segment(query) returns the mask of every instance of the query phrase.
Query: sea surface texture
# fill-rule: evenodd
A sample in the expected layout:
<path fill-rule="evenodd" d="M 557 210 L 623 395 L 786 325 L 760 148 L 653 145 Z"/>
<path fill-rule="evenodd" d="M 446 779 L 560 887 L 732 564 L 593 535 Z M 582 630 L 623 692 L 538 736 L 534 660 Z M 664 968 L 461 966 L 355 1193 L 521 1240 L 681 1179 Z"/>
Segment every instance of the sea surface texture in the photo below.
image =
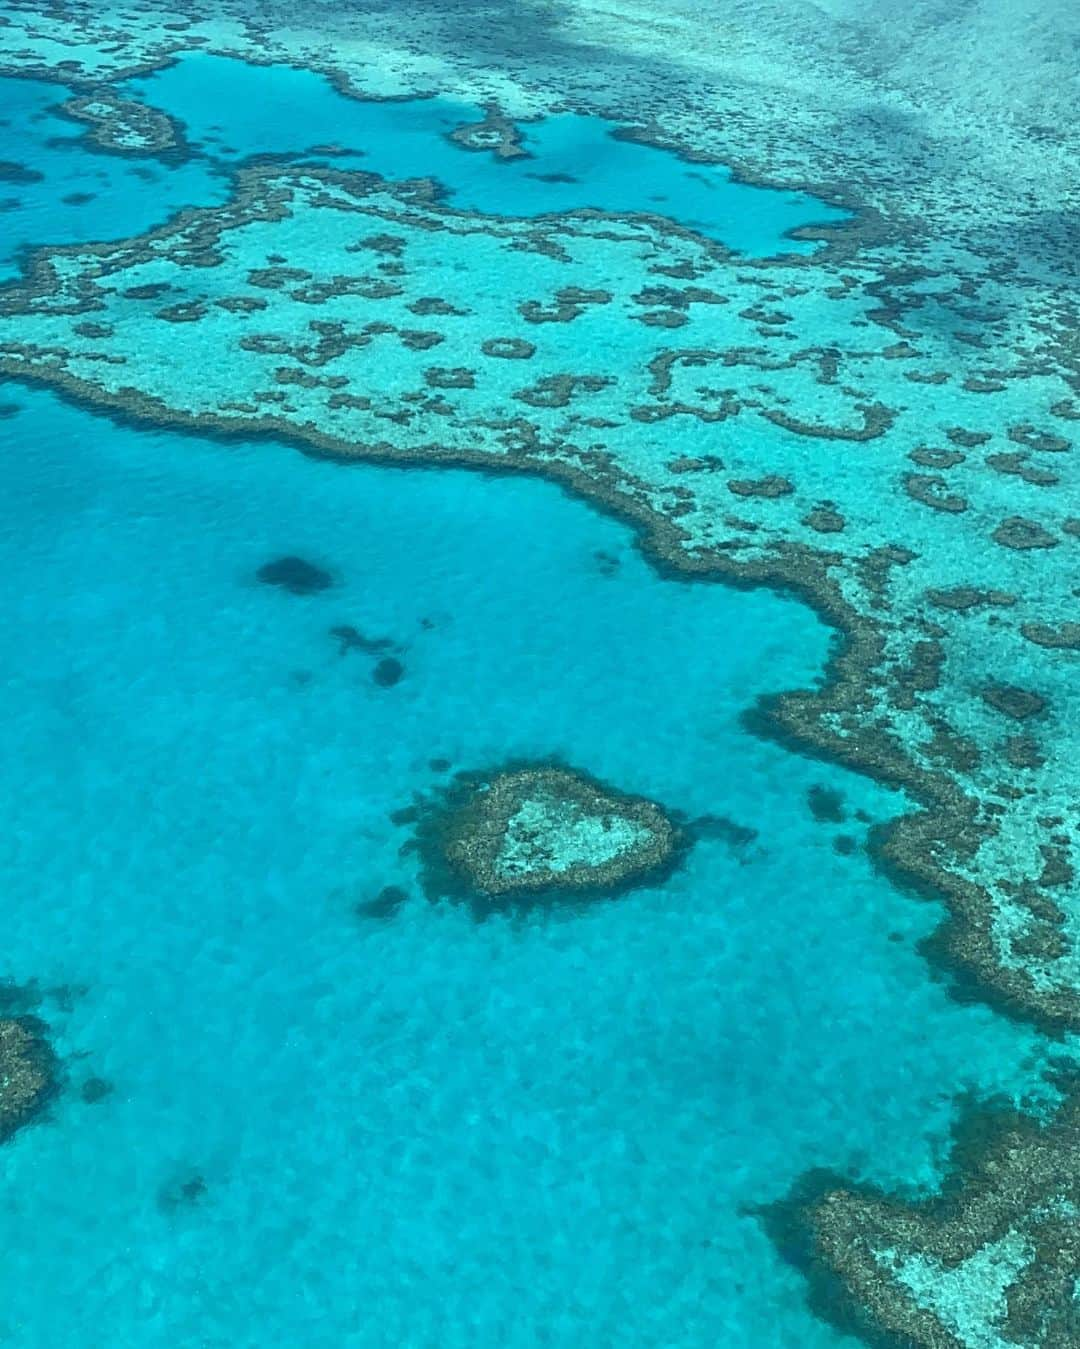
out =
<path fill-rule="evenodd" d="M 872 0 L 570 0 L 90 3 L 0 0 L 0 563 L 0 719 L 0 1346 L 25 1349 L 1078 1349 L 1080 1333 L 1080 10 L 1062 0 Z"/>

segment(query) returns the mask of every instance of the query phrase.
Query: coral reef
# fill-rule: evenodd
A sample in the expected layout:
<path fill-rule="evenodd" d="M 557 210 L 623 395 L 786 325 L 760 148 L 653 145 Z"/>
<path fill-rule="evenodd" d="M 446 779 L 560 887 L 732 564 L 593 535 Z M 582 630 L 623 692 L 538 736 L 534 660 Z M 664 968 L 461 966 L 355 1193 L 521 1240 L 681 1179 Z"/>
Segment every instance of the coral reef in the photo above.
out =
<path fill-rule="evenodd" d="M 37 1115 L 55 1089 L 57 1072 L 55 1056 L 44 1035 L 44 1027 L 32 1017 L 0 1017 L 0 1143 Z"/>
<path fill-rule="evenodd" d="M 286 556 L 263 564 L 256 573 L 257 579 L 264 584 L 274 586 L 298 595 L 316 594 L 333 586 L 333 579 L 329 572 L 306 560 L 295 556 Z"/>
<path fill-rule="evenodd" d="M 250 167 L 237 176 L 233 201 L 117 244 L 39 252 L 20 287 L 0 297 L 0 373 L 53 387 L 113 413 L 226 434 L 268 431 L 324 455 L 544 474 L 632 523 L 651 558 L 672 575 L 776 586 L 802 596 L 839 634 L 824 682 L 762 703 L 752 726 L 907 790 L 913 811 L 869 840 L 876 862 L 918 892 L 946 898 L 950 919 L 926 949 L 964 990 L 1058 1034 L 1080 1029 L 1076 765 L 1080 752 L 1076 565 L 1080 364 L 1075 256 L 1075 6 L 980 0 L 959 7 L 886 5 L 888 22 L 849 1 L 732 0 L 713 30 L 692 5 L 576 0 L 555 6 L 491 5 L 463 43 L 456 6 L 322 6 L 317 23 L 250 4 L 147 3 L 121 16 L 79 0 L 3 5 L 0 69 L 69 83 L 100 147 L 143 154 L 162 133 L 109 108 L 108 83 L 201 49 L 322 69 L 343 92 L 390 99 L 424 92 L 435 68 L 443 91 L 486 112 L 450 134 L 460 147 L 510 160 L 521 155 L 521 121 L 566 107 L 623 120 L 618 138 L 680 155 L 688 166 L 729 163 L 740 181 L 811 192 L 854 211 L 849 223 L 796 228 L 785 257 L 742 259 L 653 211 L 500 221 L 450 209 L 431 182 L 387 186 L 363 175 Z M 1076 1104 L 1073 1096 L 1047 1125 L 1003 1113 L 973 1115 L 956 1151 L 956 1175 L 938 1199 L 905 1203 L 833 1178 L 810 1178 L 773 1230 L 812 1267 L 819 1309 L 874 1341 L 935 1349 L 1064 1349 L 1077 1343 Z M 458 779 L 418 830 L 429 891 L 480 892 L 496 907 L 594 865 L 557 843 L 568 816 L 541 804 L 530 826 L 512 771 Z M 379 56 L 357 30 L 356 13 L 377 15 Z M 840 809 L 820 795 L 808 804 L 823 823 L 837 824 Z M 33 169 L 9 162 L 0 180 L 32 182 Z M 340 629 L 341 649 L 372 649 Z"/>
<path fill-rule="evenodd" d="M 59 105 L 58 110 L 61 114 L 86 126 L 86 138 L 94 148 L 110 153 L 135 156 L 156 156 L 174 162 L 186 157 L 187 151 L 182 130 L 168 115 L 145 104 L 121 97 L 106 84 L 98 88 L 72 96 Z"/>
<path fill-rule="evenodd" d="M 462 774 L 426 811 L 417 832 L 427 890 L 433 898 L 450 889 L 495 907 L 517 898 L 595 892 L 610 894 L 655 877 L 672 863 L 684 841 L 676 824 L 652 801 L 624 795 L 566 767 L 528 764 L 489 774 Z"/>
<path fill-rule="evenodd" d="M 901 879 L 947 897 L 952 918 L 928 951 L 982 996 L 1055 1032 L 1080 1027 L 1079 935 L 1068 919 L 1076 880 L 1048 883 L 1041 848 L 1076 850 L 1077 811 L 1067 789 L 1078 752 L 1074 582 L 1063 558 L 1079 537 L 1068 506 L 1080 484 L 1066 393 L 1080 376 L 1075 358 L 1057 339 L 1056 303 L 1030 294 L 1022 315 L 1008 304 L 1011 284 L 991 260 L 959 260 L 961 282 L 899 263 L 905 249 L 865 242 L 856 261 L 841 229 L 818 255 L 749 263 L 667 221 L 593 212 L 518 221 L 453 210 L 425 180 L 395 185 L 362 173 L 264 166 L 240 170 L 234 198 L 222 207 L 186 211 L 158 230 L 119 243 L 45 250 L 30 257 L 25 281 L 0 295 L 0 371 L 143 420 L 226 434 L 273 432 L 320 454 L 404 464 L 456 464 L 548 476 L 634 524 L 652 560 L 674 575 L 773 585 L 801 595 L 842 634 L 822 688 L 788 693 L 760 707 L 754 726 L 906 788 L 921 808 L 874 838 L 875 855 Z M 678 336 L 633 320 L 674 277 L 690 281 Z M 1001 473 L 988 461 L 1004 442 L 1055 461 L 1054 485 Z M 995 353 L 955 340 L 975 295 Z M 910 374 L 946 369 L 958 376 L 929 400 L 913 396 Z M 912 492 L 911 447 L 936 470 Z M 962 380 L 993 368 L 995 389 L 970 392 Z M 429 379 L 431 346 L 454 378 Z M 791 324 L 762 324 L 780 297 Z M 182 318 L 188 340 L 174 347 L 165 332 Z M 1023 686 L 1003 683 L 999 672 L 1023 669 Z M 411 326 L 421 305 L 430 328 Z"/>
<path fill-rule="evenodd" d="M 809 1274 L 815 1308 L 829 1319 L 875 1343 L 922 1349 L 981 1349 L 993 1345 L 1043 1349 L 1072 1349 L 1080 1340 L 1080 1307 L 1075 1294 L 1080 1265 L 1080 1167 L 1080 1096 L 1073 1090 L 1048 1123 L 1006 1108 L 973 1109 L 957 1132 L 950 1176 L 938 1195 L 913 1202 L 890 1197 L 870 1187 L 854 1187 L 834 1175 L 816 1174 L 806 1177 L 792 1196 L 763 1215 L 782 1249 Z"/>
<path fill-rule="evenodd" d="M 485 115 L 482 121 L 459 126 L 449 133 L 450 141 L 462 149 L 492 153 L 497 160 L 505 161 L 529 157 L 529 153 L 523 146 L 520 132 L 513 122 L 502 114 L 496 104 L 489 104 L 484 108 Z"/>

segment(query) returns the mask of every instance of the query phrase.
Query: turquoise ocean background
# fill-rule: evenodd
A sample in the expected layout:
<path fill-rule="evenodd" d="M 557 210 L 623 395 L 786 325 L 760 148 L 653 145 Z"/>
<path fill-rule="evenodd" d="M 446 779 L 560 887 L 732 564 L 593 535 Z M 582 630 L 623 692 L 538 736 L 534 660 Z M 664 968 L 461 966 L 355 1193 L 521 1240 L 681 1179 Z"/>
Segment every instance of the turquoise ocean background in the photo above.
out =
<path fill-rule="evenodd" d="M 820 679 L 831 635 L 804 606 L 772 594 L 663 579 L 642 560 L 629 530 L 541 480 L 321 463 L 275 441 L 211 441 L 98 418 L 41 390 L 0 387 L 0 538 L 6 594 L 0 641 L 5 827 L 0 833 L 4 978 L 37 985 L 67 1080 L 47 1119 L 0 1148 L 0 1343 L 30 1349 L 64 1346 L 627 1346 L 830 1349 L 853 1344 L 809 1314 L 800 1277 L 781 1262 L 753 1213 L 818 1164 L 898 1188 L 930 1184 L 940 1169 L 958 1091 L 1019 1090 L 1043 1054 L 1035 1034 L 950 997 L 914 948 L 943 912 L 892 889 L 862 850 L 868 826 L 906 808 L 901 796 L 748 735 L 740 718 L 758 697 Z M 343 167 L 440 177 L 463 209 L 528 213 L 583 205 L 661 211 L 748 253 L 775 254 L 791 227 L 839 216 L 814 200 L 746 187 L 569 115 L 525 128 L 535 158 L 510 166 L 451 146 L 444 131 L 479 113 L 439 102 L 367 103 L 344 99 L 314 75 L 197 57 L 131 87 L 185 122 L 195 158 L 174 166 L 97 154 L 51 109 L 64 91 L 32 81 L 4 81 L 0 155 L 43 176 L 1 185 L 0 239 L 13 276 L 25 245 L 114 238 L 144 230 L 183 205 L 225 200 L 231 167 L 252 154 L 300 154 L 331 140 Z M 688 816 L 724 816 L 756 837 L 710 830 L 663 886 L 477 924 L 466 907 L 430 905 L 391 814 L 457 772 L 552 755 Z M 390 689 L 372 681 L 372 657 L 340 651 L 328 629 L 344 623 L 400 643 L 406 676 Z M 258 567 L 290 553 L 328 569 L 336 584 L 307 597 L 258 584 Z M 388 921 L 355 912 L 388 884 L 405 887 L 411 899 Z M 806 799 L 815 784 L 843 794 L 845 822 L 816 821 Z M 114 1089 L 91 1103 L 81 1089 L 96 1077 Z M 577 183 L 542 183 L 531 172 L 567 174 Z"/>

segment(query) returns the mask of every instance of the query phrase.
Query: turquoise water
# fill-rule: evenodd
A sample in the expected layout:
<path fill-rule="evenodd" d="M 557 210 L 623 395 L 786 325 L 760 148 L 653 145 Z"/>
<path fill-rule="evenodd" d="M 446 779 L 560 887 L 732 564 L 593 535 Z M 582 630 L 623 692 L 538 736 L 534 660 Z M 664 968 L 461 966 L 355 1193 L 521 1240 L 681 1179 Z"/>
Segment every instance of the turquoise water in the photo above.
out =
<path fill-rule="evenodd" d="M 750 255 L 811 251 L 813 245 L 784 238 L 795 226 L 842 221 L 845 213 L 805 195 L 763 190 L 735 182 L 725 167 L 690 163 L 654 148 L 613 139 L 609 123 L 568 112 L 521 126 L 531 158 L 499 163 L 492 154 L 463 150 L 444 137 L 456 127 L 482 120 L 481 108 L 441 98 L 385 102 L 342 98 L 325 78 L 308 71 L 282 66 L 250 66 L 225 58 L 194 54 L 124 88 L 182 121 L 192 148 L 232 163 L 260 154 L 301 154 L 329 144 L 341 148 L 331 162 L 392 178 L 433 177 L 445 188 L 454 207 L 497 215 L 526 216 L 591 207 L 617 212 L 646 211 L 674 217 L 682 224 Z"/>
<path fill-rule="evenodd" d="M 127 96 L 144 99 L 183 122 L 194 157 L 180 164 L 89 152 L 79 125 L 53 112 L 68 91 L 44 81 L 0 78 L 0 159 L 40 174 L 33 181 L 0 181 L 0 282 L 18 274 L 21 252 L 29 245 L 108 240 L 142 232 L 187 206 L 219 205 L 230 195 L 230 170 L 253 156 L 277 154 L 374 172 L 394 179 L 435 176 L 455 207 L 494 214 L 529 215 L 593 206 L 612 211 L 646 211 L 675 216 L 681 223 L 751 255 L 809 251 L 813 245 L 783 237 L 797 225 L 838 221 L 844 213 L 804 195 L 765 191 L 733 182 L 725 168 L 690 164 L 650 147 L 614 140 L 606 123 L 566 113 L 523 128 L 533 159 L 501 164 L 488 154 L 462 150 L 445 139 L 445 132 L 483 117 L 479 108 L 443 99 L 370 102 L 341 97 L 322 76 L 288 67 L 251 67 L 235 60 L 192 54 L 148 78 L 119 87 Z M 311 154 L 311 148 L 335 144 L 343 150 L 331 156 Z M 536 173 L 572 176 L 571 183 L 540 181 Z"/>
<path fill-rule="evenodd" d="M 758 696 L 818 679 L 830 636 L 806 608 L 772 595 L 662 579 L 642 561 L 626 528 L 540 481 L 320 463 L 270 441 L 222 443 L 121 426 L 10 383 L 2 389 L 0 539 L 8 598 L 1 626 L 4 830 L 0 835 L 5 979 L 37 982 L 68 1081 L 49 1118 L 0 1149 L 0 1341 L 27 1349 L 101 1342 L 113 1346 L 657 1346 L 836 1349 L 848 1342 L 808 1313 L 801 1278 L 781 1263 L 749 1207 L 780 1197 L 807 1167 L 824 1164 L 889 1185 L 928 1183 L 938 1172 L 958 1090 L 1015 1089 L 1042 1053 L 1034 1033 L 950 1000 L 914 948 L 943 915 L 892 890 L 860 849 L 841 856 L 834 843 L 905 807 L 897 795 L 749 736 L 739 718 Z M 466 906 L 434 907 L 422 896 L 395 812 L 447 778 L 432 759 L 466 770 L 550 755 L 694 818 L 708 813 L 758 833 L 739 845 L 723 827 L 707 831 L 669 881 L 608 901 L 475 924 Z M 55 227 L 129 233 L 175 196 L 226 189 L 199 160 L 144 186 L 125 163 L 73 147 L 33 147 L 46 174 L 36 206 L 8 213 L 28 238 L 54 239 L 47 193 L 70 193 L 83 174 L 109 173 L 113 198 Z M 390 689 L 372 681 L 373 657 L 341 651 L 328 630 L 345 623 L 400 644 L 406 676 Z M 259 567 L 289 553 L 327 569 L 336 584 L 309 597 L 258 584 Z M 505 175 L 507 168 L 433 138 L 428 122 L 426 165 Z M 356 914 L 387 884 L 405 887 L 411 899 L 390 922 Z M 816 822 L 806 800 L 815 784 L 844 794 L 846 822 Z M 240 100 L 227 109 L 230 155 L 259 149 Z M 421 106 L 344 104 L 334 106 L 407 121 Z M 158 94 L 187 64 L 147 82 L 159 107 L 183 106 Z M 114 1089 L 94 1104 L 81 1091 L 95 1077 Z"/>
<path fill-rule="evenodd" d="M 484 1344 L 586 1343 L 827 1346 L 839 1342 L 804 1309 L 798 1283 L 739 1206 L 778 1197 L 806 1166 L 830 1163 L 885 1181 L 929 1178 L 959 1087 L 1010 1085 L 1029 1038 L 983 1009 L 952 1005 L 912 947 L 941 915 L 883 886 L 862 854 L 838 856 L 833 836 L 866 828 L 815 823 L 805 793 L 823 782 L 878 819 L 900 803 L 871 785 L 746 736 L 738 716 L 757 694 L 814 679 L 828 636 L 804 608 L 768 595 L 662 581 L 638 557 L 625 530 L 540 482 L 321 464 L 269 443 L 224 446 L 118 427 L 20 390 L 21 413 L 1 423 L 7 469 L 1 529 L 9 597 L 3 630 L 5 972 L 82 989 L 69 1012 L 46 1002 L 72 1082 L 47 1125 L 25 1130 L 3 1151 L 1 1326 L 17 1345 L 80 1344 L 83 1326 L 108 1326 L 109 1345 Z M 428 905 L 387 815 L 436 782 L 434 756 L 463 769 L 550 753 L 692 816 L 713 812 L 761 832 L 742 850 L 708 837 L 664 887 L 514 925 Z M 345 622 L 402 644 L 407 676 L 391 690 L 372 683 L 370 657 L 340 654 L 327 628 Z M 259 565 L 290 552 L 330 569 L 338 584 L 306 598 L 255 583 Z M 357 919 L 352 907 L 390 883 L 406 886 L 413 898 L 392 923 Z M 163 1209 L 162 1193 L 198 1175 L 207 1188 L 197 1202 Z M 91 1075 L 112 1081 L 114 1094 L 88 1106 L 78 1088 Z"/>
<path fill-rule="evenodd" d="M 31 245 L 108 240 L 142 232 L 186 207 L 224 203 L 230 193 L 231 170 L 252 157 L 271 154 L 329 163 L 393 178 L 436 177 L 455 207 L 499 215 L 533 215 L 592 206 L 611 211 L 655 211 L 750 255 L 809 251 L 813 245 L 783 237 L 795 226 L 840 221 L 846 214 L 805 195 L 768 191 L 736 183 L 722 166 L 694 165 L 651 147 L 614 140 L 608 124 L 569 112 L 524 126 L 525 144 L 535 158 L 508 163 L 454 146 L 445 133 L 484 116 L 478 107 L 437 98 L 384 102 L 345 98 L 318 74 L 283 66 L 261 66 L 195 53 L 146 78 L 117 87 L 124 95 L 145 100 L 183 122 L 193 157 L 180 164 L 91 152 L 80 125 L 54 112 L 69 91 L 38 80 L 0 78 L 0 160 L 31 170 L 32 181 L 0 178 L 0 281 L 16 275 L 22 250 Z M 571 176 L 572 182 L 542 181 L 536 174 Z M 310 153 L 330 144 L 341 149 L 332 155 Z"/>

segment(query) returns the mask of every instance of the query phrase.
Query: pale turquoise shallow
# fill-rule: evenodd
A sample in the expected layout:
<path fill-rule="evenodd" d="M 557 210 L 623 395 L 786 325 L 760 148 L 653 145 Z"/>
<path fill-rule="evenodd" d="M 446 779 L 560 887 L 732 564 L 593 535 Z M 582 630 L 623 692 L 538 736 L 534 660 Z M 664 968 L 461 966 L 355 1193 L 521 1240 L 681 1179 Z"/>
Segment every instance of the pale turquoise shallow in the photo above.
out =
<path fill-rule="evenodd" d="M 642 561 L 627 530 L 541 481 L 317 463 L 276 442 L 217 443 L 111 424 L 41 393 L 5 387 L 0 541 L 8 599 L 1 624 L 3 976 L 69 992 L 42 1001 L 70 1080 L 50 1119 L 0 1150 L 0 1341 L 24 1349 L 285 1346 L 619 1346 L 834 1349 L 848 1342 L 808 1314 L 799 1277 L 780 1262 L 749 1208 L 780 1196 L 807 1166 L 828 1165 L 892 1185 L 930 1183 L 941 1160 L 958 1090 L 1013 1089 L 1042 1053 L 1034 1035 L 950 999 L 913 948 L 942 914 L 893 891 L 860 851 L 842 858 L 832 842 L 904 807 L 879 787 L 748 736 L 739 717 L 759 694 L 815 681 L 829 635 L 805 608 L 773 596 L 663 580 Z M 485 923 L 423 899 L 391 813 L 444 779 L 428 762 L 445 756 L 459 770 L 552 755 L 693 818 L 707 812 L 759 831 L 744 849 L 706 837 L 668 883 L 605 902 Z M 40 150 L 54 196 L 92 166 L 130 196 L 88 208 L 98 230 L 140 229 L 183 192 L 224 188 L 201 160 L 138 189 L 128 164 L 71 147 Z M 327 629 L 344 622 L 403 644 L 406 678 L 391 690 L 374 685 L 369 658 L 340 654 Z M 258 566 L 294 553 L 332 571 L 332 590 L 301 598 L 256 583 Z M 391 923 L 358 919 L 352 908 L 392 883 L 413 896 Z M 847 824 L 815 823 L 805 798 L 813 783 L 844 793 Z M 489 163 L 430 138 L 430 162 Z M 79 1088 L 92 1075 L 110 1080 L 114 1094 L 86 1105 Z M 18 228 L 40 237 L 44 195 Z M 206 1188 L 191 1204 L 175 1199 L 198 1176 Z M 234 150 L 252 152 L 238 122 Z"/>

